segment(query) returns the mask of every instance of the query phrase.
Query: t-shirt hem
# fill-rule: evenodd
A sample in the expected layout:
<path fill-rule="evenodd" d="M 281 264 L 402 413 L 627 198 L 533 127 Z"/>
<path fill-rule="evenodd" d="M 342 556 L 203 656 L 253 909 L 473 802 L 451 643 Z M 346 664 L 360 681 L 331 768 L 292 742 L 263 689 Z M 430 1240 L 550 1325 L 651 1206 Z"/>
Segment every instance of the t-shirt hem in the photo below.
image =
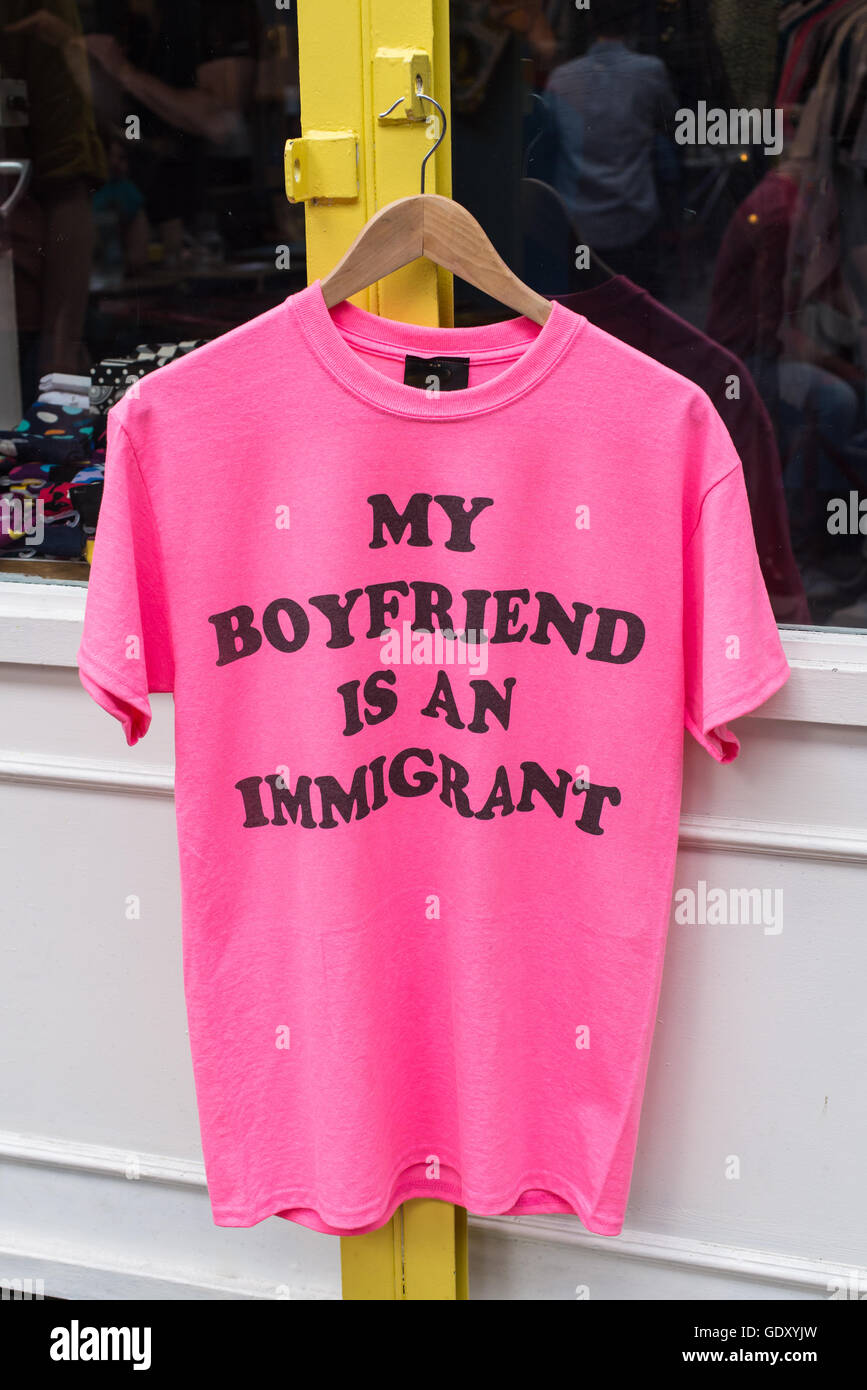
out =
<path fill-rule="evenodd" d="M 323 1233 L 344 1236 L 364 1234 L 379 1228 L 389 1221 L 401 1204 L 412 1199 L 434 1199 L 465 1207 L 473 1216 L 575 1215 L 589 1233 L 612 1237 L 621 1234 L 624 1217 L 608 1217 L 588 1211 L 584 1202 L 558 1177 L 536 1174 L 522 1180 L 510 1197 L 500 1198 L 467 1193 L 457 1184 L 426 1179 L 403 1184 L 393 1190 L 388 1202 L 378 1207 L 343 1212 L 324 1209 L 314 1196 L 306 1192 L 277 1193 L 260 1205 L 242 1210 L 211 1205 L 214 1224 L 224 1227 L 251 1227 L 274 1215 Z M 549 1191 L 552 1198 L 533 1198 L 522 1201 L 522 1193 Z"/>
<path fill-rule="evenodd" d="M 701 745 L 718 761 L 723 763 L 732 761 L 738 754 L 740 747 L 739 741 L 728 729 L 728 723 L 757 709 L 784 685 L 791 673 L 788 663 L 784 658 L 782 663 L 758 685 L 749 688 L 727 702 L 721 703 L 706 713 L 700 723 L 686 710 L 685 725 Z M 721 745 L 717 745 L 712 736 L 715 730 L 721 735 Z"/>
<path fill-rule="evenodd" d="M 79 678 L 84 688 L 97 704 L 121 723 L 128 744 L 132 746 L 144 736 L 151 722 L 151 712 L 147 695 L 132 689 L 118 672 L 89 653 L 82 644 L 77 652 L 77 662 Z M 117 701 L 129 706 L 129 712 L 122 709 Z"/>
<path fill-rule="evenodd" d="M 83 644 L 79 649 L 77 655 L 77 662 L 79 669 L 93 668 L 94 673 L 103 678 L 110 678 L 113 683 L 112 689 L 126 698 L 139 698 L 138 693 L 133 690 L 120 673 L 99 658 L 93 656 Z"/>

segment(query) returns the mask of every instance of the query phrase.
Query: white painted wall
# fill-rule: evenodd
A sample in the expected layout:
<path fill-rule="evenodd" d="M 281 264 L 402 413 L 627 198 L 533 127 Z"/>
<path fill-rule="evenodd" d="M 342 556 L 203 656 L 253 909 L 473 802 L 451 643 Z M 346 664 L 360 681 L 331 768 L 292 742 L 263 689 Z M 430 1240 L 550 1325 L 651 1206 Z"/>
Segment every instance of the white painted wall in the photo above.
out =
<path fill-rule="evenodd" d="M 771 935 L 759 926 L 672 926 L 627 1225 L 616 1240 L 587 1235 L 576 1218 L 471 1218 L 471 1298 L 505 1300 L 681 1298 L 816 1299 L 867 1294 L 867 1196 L 865 1189 L 867 1039 L 863 1022 L 867 952 L 867 636 L 786 632 L 792 679 L 760 716 L 739 722 L 742 759 L 724 769 L 689 744 L 677 887 L 778 888 L 783 891 L 783 930 Z M 0 1279 L 42 1278 L 46 1295 L 93 1298 L 340 1298 L 339 1242 L 275 1218 L 247 1231 L 214 1227 L 204 1184 L 182 988 L 179 896 L 172 784 L 171 698 L 157 695 L 149 738 L 130 751 L 116 725 L 83 694 L 74 666 L 85 597 L 81 588 L 1 582 L 0 604 L 0 830 L 4 927 L 0 949 Z M 141 921 L 125 919 L 129 893 L 142 897 Z M 740 1178 L 725 1176 L 732 1155 L 740 1161 Z"/>

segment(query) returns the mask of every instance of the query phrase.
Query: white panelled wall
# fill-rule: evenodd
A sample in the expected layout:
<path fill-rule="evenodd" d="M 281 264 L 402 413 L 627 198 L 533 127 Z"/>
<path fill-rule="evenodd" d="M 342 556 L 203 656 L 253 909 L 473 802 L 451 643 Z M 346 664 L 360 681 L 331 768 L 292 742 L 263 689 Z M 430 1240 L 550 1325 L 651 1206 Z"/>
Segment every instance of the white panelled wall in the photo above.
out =
<path fill-rule="evenodd" d="M 721 768 L 689 740 L 676 890 L 765 890 L 773 917 L 734 925 L 672 924 L 626 1228 L 614 1240 L 588 1235 L 575 1218 L 469 1218 L 472 1299 L 674 1298 L 819 1299 L 867 1297 L 867 1029 L 867 636 L 788 630 L 783 636 L 793 675 L 759 716 L 738 721 L 742 758 Z M 85 599 L 83 587 L 1 582 L 0 588 L 0 780 L 4 926 L 0 948 L 0 1054 L 4 1059 L 0 1121 L 0 1282 L 37 1279 L 47 1295 L 101 1299 L 339 1299 L 339 1242 L 274 1217 L 250 1230 L 214 1227 L 204 1182 L 183 996 L 179 891 L 172 783 L 171 697 L 153 696 L 154 720 L 147 740 L 128 750 L 119 727 L 85 696 L 74 669 Z M 140 918 L 128 918 L 129 896 L 140 899 Z"/>

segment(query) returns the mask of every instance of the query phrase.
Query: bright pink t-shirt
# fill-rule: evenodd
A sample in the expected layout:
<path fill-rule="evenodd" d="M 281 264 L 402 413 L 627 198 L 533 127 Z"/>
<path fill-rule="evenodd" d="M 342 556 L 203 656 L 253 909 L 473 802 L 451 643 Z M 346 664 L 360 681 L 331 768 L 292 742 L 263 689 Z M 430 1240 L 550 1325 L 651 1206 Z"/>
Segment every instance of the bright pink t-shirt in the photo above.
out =
<path fill-rule="evenodd" d="M 356 1234 L 381 1226 L 404 1199 L 436 1196 L 480 1214 L 575 1213 L 590 1231 L 614 1236 L 623 1224 L 663 960 L 678 834 L 684 726 L 722 763 L 739 752 L 726 722 L 754 708 L 782 685 L 789 672 L 759 570 L 741 466 L 725 428 L 703 391 L 557 304 L 543 329 L 524 319 L 469 329 L 420 328 L 378 318 L 346 303 L 329 312 L 319 284 L 145 379 L 111 411 L 106 481 L 79 659 L 83 684 L 137 742 L 150 725 L 149 691 L 173 691 L 186 1000 L 205 1163 L 215 1223 L 247 1227 L 275 1214 L 328 1233 Z M 407 356 L 470 358 L 468 388 L 436 391 L 446 369 L 428 360 L 421 389 L 404 381 Z"/>

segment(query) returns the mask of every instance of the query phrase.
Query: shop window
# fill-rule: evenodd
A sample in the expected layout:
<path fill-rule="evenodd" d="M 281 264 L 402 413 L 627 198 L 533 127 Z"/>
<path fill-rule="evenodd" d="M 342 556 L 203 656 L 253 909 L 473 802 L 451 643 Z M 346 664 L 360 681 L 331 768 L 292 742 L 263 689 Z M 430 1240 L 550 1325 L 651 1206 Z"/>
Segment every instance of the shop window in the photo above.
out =
<path fill-rule="evenodd" d="M 737 0 L 546 0 L 510 5 L 457 0 L 452 4 L 454 195 L 477 215 L 505 258 L 539 292 L 559 296 L 593 323 L 697 382 L 709 395 L 729 428 L 742 460 L 764 578 L 778 623 L 867 628 L 867 342 L 863 328 L 867 296 L 867 63 L 867 26 L 861 4 Z M 458 321 L 502 317 L 501 308 L 458 286 Z"/>
<path fill-rule="evenodd" d="M 0 222 L 0 303 L 3 320 L 0 409 L 0 574 L 85 583 L 102 492 L 107 410 L 142 377 L 279 302 L 306 283 L 303 208 L 287 203 L 283 183 L 284 141 L 301 131 L 295 6 L 279 7 L 268 0 L 5 0 L 0 43 L 0 196 L 11 204 Z"/>

